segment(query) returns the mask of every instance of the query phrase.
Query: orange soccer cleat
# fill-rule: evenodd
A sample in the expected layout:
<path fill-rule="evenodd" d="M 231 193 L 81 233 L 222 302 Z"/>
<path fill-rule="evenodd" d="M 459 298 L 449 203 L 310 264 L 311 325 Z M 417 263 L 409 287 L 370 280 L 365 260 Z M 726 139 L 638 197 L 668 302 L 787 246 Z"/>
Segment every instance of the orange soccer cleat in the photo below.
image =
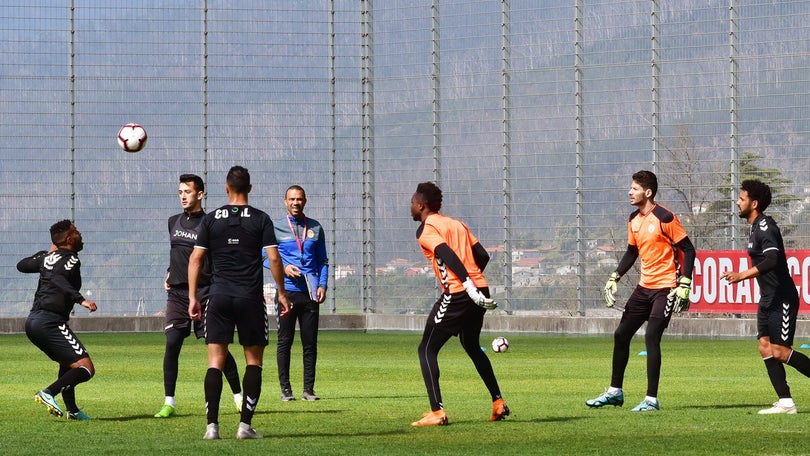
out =
<path fill-rule="evenodd" d="M 421 419 L 417 421 L 411 423 L 411 425 L 419 427 L 424 426 L 434 426 L 447 425 L 448 423 L 447 417 L 444 409 L 438 409 L 440 410 L 424 413 Z"/>
<path fill-rule="evenodd" d="M 510 410 L 503 399 L 499 398 L 493 402 L 492 409 L 492 413 L 490 417 L 490 421 L 499 421 L 505 419 L 506 416 L 510 415 Z"/>

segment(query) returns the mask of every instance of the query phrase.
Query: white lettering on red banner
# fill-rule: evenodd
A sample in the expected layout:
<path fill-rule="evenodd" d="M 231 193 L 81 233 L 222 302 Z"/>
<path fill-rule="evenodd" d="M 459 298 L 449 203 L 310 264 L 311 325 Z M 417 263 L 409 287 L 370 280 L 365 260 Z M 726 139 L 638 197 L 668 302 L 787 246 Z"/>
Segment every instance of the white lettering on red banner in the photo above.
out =
<path fill-rule="evenodd" d="M 721 278 L 723 273 L 730 270 L 741 272 L 751 268 L 750 259 L 745 251 L 727 250 L 698 250 L 693 275 L 692 289 L 690 295 L 690 312 L 741 313 L 756 313 L 760 295 L 760 291 L 756 279 L 748 279 L 735 284 L 730 284 Z M 788 250 L 786 253 L 789 270 L 800 296 L 800 313 L 810 313 L 810 254 L 810 250 Z"/>

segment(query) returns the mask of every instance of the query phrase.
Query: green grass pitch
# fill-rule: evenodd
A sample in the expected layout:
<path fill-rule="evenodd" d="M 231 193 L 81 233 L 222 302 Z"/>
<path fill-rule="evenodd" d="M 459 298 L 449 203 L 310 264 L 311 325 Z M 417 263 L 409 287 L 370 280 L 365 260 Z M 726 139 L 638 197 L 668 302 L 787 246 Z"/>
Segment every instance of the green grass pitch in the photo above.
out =
<path fill-rule="evenodd" d="M 265 435 L 264 440 L 237 441 L 233 438 L 238 420 L 226 383 L 220 422 L 221 441 L 204 441 L 205 421 L 202 381 L 207 366 L 204 343 L 188 338 L 182 352 L 177 396 L 178 414 L 170 419 L 152 418 L 162 404 L 163 334 L 79 334 L 93 356 L 97 371 L 95 378 L 77 388 L 78 403 L 94 420 L 81 423 L 54 418 L 32 400 L 34 392 L 52 382 L 58 368 L 21 335 L 0 335 L 0 449 L 6 455 L 82 454 L 192 454 L 403 455 L 436 454 L 504 455 L 547 454 L 791 455 L 810 454 L 810 381 L 788 366 L 788 376 L 799 411 L 799 415 L 761 416 L 756 413 L 775 400 L 754 340 L 681 339 L 665 336 L 663 373 L 660 390 L 661 412 L 636 414 L 629 411 L 644 397 L 646 383 L 643 338 L 635 338 L 625 383 L 625 407 L 589 410 L 583 401 L 600 394 L 609 383 L 612 337 L 568 337 L 510 334 L 511 349 L 502 355 L 487 350 L 512 414 L 506 421 L 489 423 L 490 397 L 455 338 L 440 353 L 441 379 L 450 426 L 414 429 L 409 425 L 429 408 L 416 356 L 420 333 L 321 331 L 316 390 L 322 401 L 283 403 L 279 400 L 273 343 L 267 349 L 262 398 L 252 425 Z M 296 395 L 300 394 L 301 369 L 299 341 L 295 342 L 291 375 Z M 494 334 L 482 336 L 482 344 L 487 348 Z M 242 373 L 244 357 L 237 356 Z"/>

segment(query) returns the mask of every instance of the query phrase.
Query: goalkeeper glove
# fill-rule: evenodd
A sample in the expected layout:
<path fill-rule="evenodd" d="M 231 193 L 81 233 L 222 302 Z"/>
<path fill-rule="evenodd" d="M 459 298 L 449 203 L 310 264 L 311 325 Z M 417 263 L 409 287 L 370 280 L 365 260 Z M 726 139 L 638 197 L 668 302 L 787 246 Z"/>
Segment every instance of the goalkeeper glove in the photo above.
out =
<path fill-rule="evenodd" d="M 609 308 L 614 306 L 616 302 L 615 294 L 618 288 L 618 281 L 621 279 L 618 273 L 614 271 L 610 276 L 604 288 L 604 297 L 606 304 Z"/>
<path fill-rule="evenodd" d="M 689 277 L 681 276 L 678 280 L 677 286 L 671 290 L 668 296 L 668 301 L 672 304 L 673 312 L 676 313 L 680 313 L 689 309 L 690 305 L 689 294 L 690 294 L 691 280 Z"/>
<path fill-rule="evenodd" d="M 497 303 L 493 300 L 482 294 L 474 284 L 471 279 L 467 278 L 463 283 L 464 288 L 468 295 L 472 300 L 475 304 L 487 310 L 491 310 L 497 308 Z"/>

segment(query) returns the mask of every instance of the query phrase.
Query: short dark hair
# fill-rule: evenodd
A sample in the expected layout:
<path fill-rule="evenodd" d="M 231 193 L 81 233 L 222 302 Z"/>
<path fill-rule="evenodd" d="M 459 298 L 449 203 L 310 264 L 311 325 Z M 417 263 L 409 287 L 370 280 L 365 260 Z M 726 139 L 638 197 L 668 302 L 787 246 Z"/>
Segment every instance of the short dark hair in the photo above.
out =
<path fill-rule="evenodd" d="M 306 193 L 304 189 L 299 185 L 296 184 L 289 186 L 285 192 L 285 200 L 287 193 L 291 190 L 296 190 L 301 191 L 304 197 L 305 200 L 306 198 Z"/>
<path fill-rule="evenodd" d="M 443 198 L 441 189 L 433 182 L 423 182 L 418 184 L 416 191 L 416 193 L 420 195 L 429 209 L 433 212 L 439 212 L 441 208 Z"/>
<path fill-rule="evenodd" d="M 205 186 L 204 182 L 200 176 L 193 174 L 182 174 L 179 178 L 179 183 L 189 183 L 189 182 L 193 183 L 194 188 L 196 191 L 200 191 L 205 192 Z"/>
<path fill-rule="evenodd" d="M 640 185 L 644 189 L 648 189 L 652 191 L 651 198 L 654 198 L 657 193 L 658 186 L 657 177 L 652 171 L 642 170 L 637 172 L 632 175 L 632 180 Z"/>
<path fill-rule="evenodd" d="M 770 204 L 772 199 L 772 195 L 770 187 L 766 184 L 758 180 L 752 179 L 742 181 L 740 189 L 746 191 L 750 200 L 754 200 L 758 202 L 757 209 L 760 212 L 764 212 Z"/>
<path fill-rule="evenodd" d="M 250 175 L 247 168 L 238 165 L 230 168 L 226 178 L 226 184 L 235 192 L 244 194 L 248 193 L 251 184 L 250 181 Z"/>
<path fill-rule="evenodd" d="M 50 228 L 50 234 L 52 243 L 57 246 L 62 246 L 65 242 L 69 233 L 73 230 L 73 221 L 66 219 L 55 223 Z"/>

